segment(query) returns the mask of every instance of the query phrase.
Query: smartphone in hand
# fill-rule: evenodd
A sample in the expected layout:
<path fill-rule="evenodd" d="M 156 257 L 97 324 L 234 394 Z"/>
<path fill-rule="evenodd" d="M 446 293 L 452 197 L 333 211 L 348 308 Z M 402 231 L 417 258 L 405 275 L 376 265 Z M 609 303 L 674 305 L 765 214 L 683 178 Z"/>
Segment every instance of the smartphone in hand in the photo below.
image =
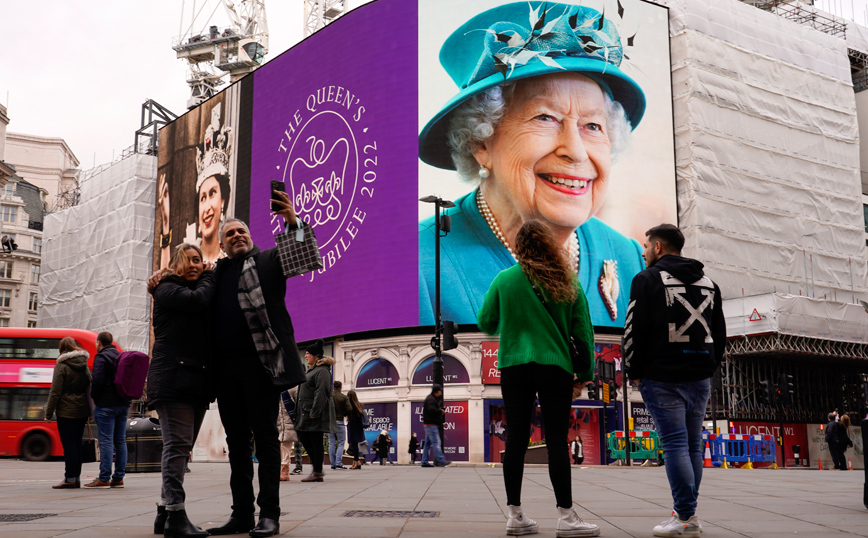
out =
<path fill-rule="evenodd" d="M 278 195 L 275 195 L 273 191 L 285 192 L 285 186 L 284 182 L 273 180 L 270 183 L 269 200 L 276 199 Z M 270 209 L 274 212 L 279 211 L 283 208 L 272 203 L 270 205 Z"/>

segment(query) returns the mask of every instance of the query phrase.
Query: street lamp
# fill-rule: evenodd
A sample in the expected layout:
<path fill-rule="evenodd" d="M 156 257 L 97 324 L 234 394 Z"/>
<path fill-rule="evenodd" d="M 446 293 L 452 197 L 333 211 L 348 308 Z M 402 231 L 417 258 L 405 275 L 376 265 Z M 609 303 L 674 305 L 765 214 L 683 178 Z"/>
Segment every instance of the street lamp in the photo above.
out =
<path fill-rule="evenodd" d="M 440 238 L 446 235 L 451 229 L 451 219 L 449 215 L 441 215 L 439 210 L 456 207 L 452 201 L 442 199 L 433 195 L 420 198 L 420 202 L 431 203 L 435 204 L 435 303 L 434 307 L 435 325 L 435 335 L 430 342 L 435 351 L 435 358 L 433 364 L 433 383 L 439 385 L 444 389 L 441 393 L 440 400 L 441 408 L 443 404 L 445 391 L 443 376 L 444 372 L 443 364 L 441 339 L 442 335 L 442 325 L 440 306 Z M 441 427 L 441 443 L 443 436 Z"/>

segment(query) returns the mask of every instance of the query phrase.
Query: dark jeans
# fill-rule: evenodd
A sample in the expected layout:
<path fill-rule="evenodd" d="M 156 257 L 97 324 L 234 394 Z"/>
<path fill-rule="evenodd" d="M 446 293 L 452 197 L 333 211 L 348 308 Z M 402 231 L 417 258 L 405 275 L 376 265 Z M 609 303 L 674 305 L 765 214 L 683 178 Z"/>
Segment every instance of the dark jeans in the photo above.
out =
<path fill-rule="evenodd" d="M 318 431 L 299 431 L 298 434 L 300 441 L 307 452 L 311 463 L 313 467 L 313 471 L 317 473 L 322 473 L 323 468 L 324 456 L 323 437 L 326 432 Z"/>
<path fill-rule="evenodd" d="M 157 402 L 156 409 L 159 416 L 163 446 L 161 462 L 162 480 L 161 497 L 160 504 L 166 506 L 167 511 L 185 510 L 185 493 L 183 486 L 185 475 L 185 468 L 189 454 L 198 435 L 206 411 L 202 405 L 197 406 L 184 402 L 170 402 Z"/>
<path fill-rule="evenodd" d="M 645 404 L 653 419 L 664 451 L 665 467 L 674 503 L 674 509 L 682 520 L 687 520 L 695 514 L 703 467 L 702 426 L 710 393 L 710 379 L 698 381 L 678 383 L 671 383 L 642 379 L 639 387 Z"/>
<path fill-rule="evenodd" d="M 553 487 L 558 507 L 568 508 L 572 507 L 570 456 L 567 439 L 571 409 L 573 376 L 558 366 L 530 363 L 521 365 L 506 367 L 501 370 L 501 388 L 507 424 L 507 435 L 503 467 L 503 472 L 508 505 L 520 506 L 525 453 L 528 447 L 532 414 L 535 410 L 535 400 L 539 399 L 545 431 L 549 477 Z"/>
<path fill-rule="evenodd" d="M 222 371 L 218 385 L 218 404 L 221 421 L 224 427 L 229 451 L 230 474 L 230 486 L 233 500 L 232 515 L 244 519 L 252 518 L 254 513 L 254 499 L 260 508 L 260 517 L 278 520 L 280 513 L 279 504 L 280 448 L 276 423 L 281 392 L 274 387 L 264 368 L 247 359 L 238 359 L 236 368 Z M 252 458 L 254 440 L 258 462 L 259 496 L 254 497 L 253 483 L 254 471 Z"/>
<path fill-rule="evenodd" d="M 96 407 L 94 414 L 94 419 L 97 425 L 100 448 L 99 480 L 107 483 L 110 479 L 123 480 L 126 471 L 127 457 L 126 430 L 129 407 L 124 406 L 116 407 Z M 112 475 L 112 464 L 113 458 L 115 471 Z"/>
<path fill-rule="evenodd" d="M 81 458 L 81 446 L 84 433 L 84 428 L 87 421 L 87 417 L 79 418 L 69 418 L 57 417 L 58 432 L 60 437 L 64 453 L 65 471 L 65 477 L 68 481 L 75 480 L 80 480 L 82 463 Z"/>
<path fill-rule="evenodd" d="M 847 469 L 847 463 L 845 455 L 846 446 L 842 447 L 837 443 L 829 443 L 829 449 L 833 462 L 835 470 L 836 469 L 842 470 Z"/>

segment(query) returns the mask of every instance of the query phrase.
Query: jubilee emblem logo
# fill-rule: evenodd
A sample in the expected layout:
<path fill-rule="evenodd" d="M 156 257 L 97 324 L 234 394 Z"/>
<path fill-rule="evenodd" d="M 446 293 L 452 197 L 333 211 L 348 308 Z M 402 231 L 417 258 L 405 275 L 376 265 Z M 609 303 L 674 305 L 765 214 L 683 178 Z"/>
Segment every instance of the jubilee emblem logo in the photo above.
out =
<path fill-rule="evenodd" d="M 336 266 L 362 230 L 373 199 L 376 185 L 378 160 L 377 143 L 366 122 L 365 107 L 360 97 L 342 86 L 326 86 L 312 91 L 305 99 L 304 106 L 293 113 L 278 146 L 280 161 L 276 168 L 300 218 L 314 228 L 323 260 L 323 268 L 309 274 L 310 281 Z M 280 222 L 273 217 L 272 227 L 275 234 L 281 230 Z"/>

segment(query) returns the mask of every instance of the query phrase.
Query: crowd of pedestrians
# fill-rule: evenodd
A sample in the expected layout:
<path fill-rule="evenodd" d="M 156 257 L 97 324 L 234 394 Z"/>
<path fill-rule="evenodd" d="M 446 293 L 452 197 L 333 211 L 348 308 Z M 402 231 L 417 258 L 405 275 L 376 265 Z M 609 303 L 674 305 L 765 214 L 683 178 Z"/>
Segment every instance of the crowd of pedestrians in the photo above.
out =
<path fill-rule="evenodd" d="M 221 222 L 220 239 L 226 257 L 214 264 L 206 263 L 198 246 L 185 243 L 176 248 L 167 266 L 148 280 L 153 299 L 154 344 L 147 380 L 147 403 L 159 416 L 163 446 L 161 463 L 162 481 L 153 532 L 170 537 L 196 537 L 245 533 L 255 537 L 279 534 L 279 482 L 301 473 L 303 452 L 312 469 L 302 482 L 323 482 L 326 437 L 331 470 L 343 470 L 344 448 L 354 470 L 362 469 L 369 451 L 365 431 L 371 429 L 370 417 L 353 389 L 343 394 L 341 381 L 331 381 L 334 358 L 325 356 L 321 339 L 304 349 L 304 364 L 298 360 L 291 320 L 284 301 L 288 271 L 282 266 L 280 246 L 263 251 L 254 245 L 246 223 L 230 217 Z M 516 265 L 499 273 L 486 294 L 477 319 L 480 330 L 501 336 L 498 360 L 507 431 L 503 473 L 508 510 L 507 535 L 536 534 L 540 526 L 525 513 L 521 501 L 522 480 L 535 403 L 539 401 L 545 428 L 549 473 L 557 510 L 557 537 L 597 536 L 600 527 L 584 521 L 574 509 L 570 468 L 585 461 L 581 437 L 568 441 L 571 403 L 595 374 L 594 335 L 587 299 L 568 258 L 546 223 L 530 220 L 522 225 L 515 238 Z M 702 263 L 680 255 L 685 238 L 675 225 L 661 225 L 647 231 L 643 255 L 647 268 L 633 278 L 622 346 L 625 374 L 639 389 L 660 435 L 673 502 L 671 517 L 652 529 L 656 536 L 699 536 L 702 527 L 696 515 L 703 463 L 701 432 L 710 390 L 710 379 L 722 360 L 726 333 L 719 287 L 704 274 Z M 82 436 L 89 417 L 96 419 L 100 449 L 99 474 L 85 488 L 123 488 L 127 459 L 125 435 L 130 399 L 114 384 L 119 352 L 110 333 L 99 333 L 92 373 L 88 367 L 88 354 L 72 337 L 61 340 L 45 416 L 48 422 L 56 415 L 65 457 L 65 477 L 54 489 L 81 488 Z M 223 525 L 205 530 L 192 523 L 187 515 L 184 488 L 185 467 L 209 404 L 216 399 L 225 433 L 230 466 L 231 513 Z M 421 448 L 421 467 L 449 466 L 442 448 L 442 431 L 446 417 L 441 386 L 435 383 L 423 406 L 424 441 L 412 433 L 407 448 L 412 464 Z M 846 469 L 844 451 L 851 445 L 849 416 L 833 413 L 825 432 L 836 468 Z M 381 430 L 369 448 L 380 465 L 393 464 L 394 442 L 389 430 Z M 296 227 L 296 215 L 287 195 L 278 192 L 274 201 L 288 231 Z M 258 469 L 259 494 L 254 496 L 254 446 Z"/>

